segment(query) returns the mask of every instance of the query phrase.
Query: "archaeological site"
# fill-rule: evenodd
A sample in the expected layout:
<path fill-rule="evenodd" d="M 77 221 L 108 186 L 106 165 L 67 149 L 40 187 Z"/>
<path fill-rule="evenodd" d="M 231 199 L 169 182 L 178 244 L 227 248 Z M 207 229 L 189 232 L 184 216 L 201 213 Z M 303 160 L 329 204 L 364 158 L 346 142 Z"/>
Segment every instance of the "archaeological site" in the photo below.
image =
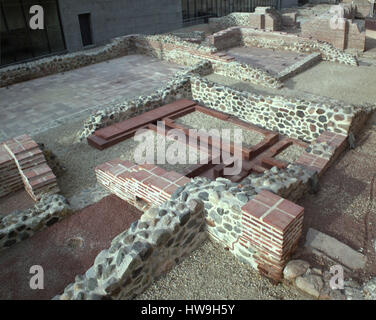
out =
<path fill-rule="evenodd" d="M 376 6 L 373 0 L 311 0 L 307 1 L 277 0 L 154 1 L 142 0 L 78 1 L 44 0 L 1 0 L 0 131 L 0 300 L 357 300 L 376 300 Z"/>

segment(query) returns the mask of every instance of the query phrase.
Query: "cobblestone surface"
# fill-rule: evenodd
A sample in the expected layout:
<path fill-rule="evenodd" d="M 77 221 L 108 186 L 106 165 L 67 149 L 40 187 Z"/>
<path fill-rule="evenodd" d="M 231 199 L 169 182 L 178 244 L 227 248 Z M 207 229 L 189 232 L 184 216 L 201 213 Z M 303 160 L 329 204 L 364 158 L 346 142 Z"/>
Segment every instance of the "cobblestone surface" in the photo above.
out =
<path fill-rule="evenodd" d="M 0 121 L 0 141 L 25 133 L 29 133 L 52 121 L 88 108 L 109 103 L 115 100 L 146 94 L 151 92 L 160 87 L 162 83 L 168 80 L 180 67 L 170 63 L 163 62 L 151 57 L 140 55 L 131 55 L 88 66 L 78 69 L 16 84 L 8 87 L 0 88 L 0 107 L 3 112 Z"/>

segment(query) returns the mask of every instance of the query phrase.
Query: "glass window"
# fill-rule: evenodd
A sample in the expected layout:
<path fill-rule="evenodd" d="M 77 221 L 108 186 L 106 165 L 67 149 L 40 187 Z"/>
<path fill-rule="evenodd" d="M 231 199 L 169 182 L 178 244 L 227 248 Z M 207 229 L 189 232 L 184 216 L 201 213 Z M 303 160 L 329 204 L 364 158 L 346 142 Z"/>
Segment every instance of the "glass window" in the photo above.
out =
<path fill-rule="evenodd" d="M 65 45 L 56 0 L 0 0 L 1 26 L 1 59 L 0 64 L 5 65 L 14 62 L 21 61 L 40 56 L 42 56 L 65 50 Z M 33 15 L 29 13 L 32 5 L 39 5 L 43 7 L 44 11 L 44 29 L 40 30 L 32 30 L 29 26 L 30 19 Z"/>

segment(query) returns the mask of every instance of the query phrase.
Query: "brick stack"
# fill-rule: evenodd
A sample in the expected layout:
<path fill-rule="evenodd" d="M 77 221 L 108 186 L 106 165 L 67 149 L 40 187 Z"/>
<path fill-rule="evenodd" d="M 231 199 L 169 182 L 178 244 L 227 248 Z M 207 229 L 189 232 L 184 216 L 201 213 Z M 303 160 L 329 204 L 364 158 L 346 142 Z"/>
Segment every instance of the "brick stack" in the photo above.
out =
<path fill-rule="evenodd" d="M 324 131 L 315 141 L 315 143 L 327 143 L 331 150 L 330 156 L 321 155 L 305 152 L 294 162 L 300 164 L 314 171 L 316 171 L 319 176 L 321 176 L 335 159 L 344 151 L 347 146 L 347 136 L 340 134 L 333 133 L 328 131 Z"/>
<path fill-rule="evenodd" d="M 23 182 L 25 189 L 34 201 L 38 201 L 43 194 L 50 193 L 56 193 L 59 191 L 56 178 L 52 171 L 48 165 L 42 151 L 39 148 L 36 142 L 31 139 L 28 135 L 23 135 L 4 142 L 4 148 L 17 166 L 18 172 Z"/>
<path fill-rule="evenodd" d="M 4 145 L 0 145 L 0 197 L 6 196 L 10 193 L 14 192 L 23 188 L 24 186 L 22 179 L 20 175 L 16 164 L 12 157 L 9 154 L 4 147 Z"/>
<path fill-rule="evenodd" d="M 144 206 L 145 202 L 150 205 L 160 205 L 170 198 L 177 189 L 191 180 L 182 175 L 173 171 L 167 171 L 155 165 L 151 164 L 137 165 L 128 161 L 116 159 L 97 166 L 95 170 L 98 182 L 115 195 L 137 207 Z"/>
<path fill-rule="evenodd" d="M 303 224 L 304 208 L 299 206 L 268 191 L 263 190 L 254 198 L 242 207 L 242 219 L 243 229 L 239 241 L 242 246 L 253 249 L 255 253 L 254 257 L 260 272 L 268 277 L 278 281 L 282 278 L 283 269 L 289 258 L 297 247 L 299 239 L 302 233 Z"/>

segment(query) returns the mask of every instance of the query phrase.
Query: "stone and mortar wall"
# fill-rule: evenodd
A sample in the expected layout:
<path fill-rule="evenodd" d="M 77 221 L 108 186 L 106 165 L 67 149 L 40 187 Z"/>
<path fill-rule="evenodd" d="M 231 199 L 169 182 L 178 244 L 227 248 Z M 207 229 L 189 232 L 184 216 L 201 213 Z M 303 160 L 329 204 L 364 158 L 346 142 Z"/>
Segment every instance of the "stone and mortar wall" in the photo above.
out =
<path fill-rule="evenodd" d="M 192 96 L 194 101 L 201 105 L 236 116 L 240 119 L 245 121 L 288 136 L 310 142 L 317 138 L 323 131 L 328 130 L 337 133 L 341 133 L 347 136 L 355 114 L 366 112 L 361 108 L 350 105 L 346 106 L 334 106 L 296 98 L 292 98 L 281 96 L 263 96 L 256 94 L 246 92 L 242 92 L 223 86 L 214 83 L 198 77 L 192 77 L 191 82 Z"/>
<path fill-rule="evenodd" d="M 53 194 L 43 195 L 41 199 L 31 208 L 21 211 L 17 210 L 5 216 L 0 215 L 0 251 L 8 248 L 13 245 L 30 237 L 35 233 L 59 221 L 70 214 L 70 208 L 65 198 L 61 195 Z"/>
<path fill-rule="evenodd" d="M 133 223 L 130 229 L 118 235 L 112 242 L 110 248 L 102 251 L 96 258 L 92 267 L 83 275 L 77 276 L 74 282 L 66 287 L 63 294 L 54 298 L 56 299 L 130 299 L 144 291 L 157 277 L 166 272 L 188 254 L 195 249 L 206 239 L 207 235 L 229 249 L 244 263 L 248 264 L 257 269 L 259 260 L 254 257 L 256 249 L 239 244 L 239 238 L 243 233 L 242 214 L 242 207 L 256 196 L 257 192 L 264 190 L 274 190 L 288 194 L 293 198 L 299 196 L 302 184 L 308 186 L 310 177 L 313 173 L 297 165 L 289 165 L 287 169 L 279 170 L 275 168 L 264 176 L 263 182 L 256 180 L 246 185 L 235 183 L 223 178 L 219 178 L 214 181 L 199 177 L 193 179 L 177 189 L 170 199 L 157 208 L 153 207 L 144 213 L 138 222 Z"/>
<path fill-rule="evenodd" d="M 209 19 L 209 27 L 211 31 L 215 32 L 231 27 L 238 26 L 249 27 L 257 29 L 264 29 L 272 31 L 276 31 L 281 29 L 282 25 L 282 17 L 280 13 L 276 10 L 269 7 L 257 7 L 253 13 L 234 12 L 222 17 Z"/>
<path fill-rule="evenodd" d="M 119 299 L 130 299 L 143 292 L 157 278 L 168 271 L 184 257 L 200 246 L 207 237 L 205 230 L 204 209 L 202 203 L 197 200 L 181 202 L 170 200 L 158 208 L 153 207 L 143 214 L 139 221 L 133 223 L 130 228 L 113 239 L 109 248 L 100 252 L 96 258 L 93 265 L 84 275 L 76 276 L 75 281 L 66 287 L 63 294 L 54 298 L 63 300 L 104 299 L 108 298 Z"/>
<path fill-rule="evenodd" d="M 129 100 L 110 105 L 93 113 L 84 123 L 84 127 L 82 131 L 79 135 L 79 139 L 82 140 L 93 134 L 96 130 L 127 119 L 161 106 L 183 98 L 187 99 L 191 99 L 191 91 L 189 77 L 183 73 L 177 75 L 164 86 L 148 96 L 140 96 L 134 99 Z M 203 63 L 191 68 L 184 72 L 199 72 L 207 75 L 206 70 L 211 68 L 210 64 Z"/>
<path fill-rule="evenodd" d="M 0 87 L 7 86 L 16 83 L 71 70 L 86 66 L 92 64 L 127 55 L 132 52 L 134 40 L 134 36 L 126 36 L 112 39 L 111 42 L 104 46 L 86 51 L 81 51 L 67 54 L 48 57 L 29 62 L 4 67 L 0 69 Z"/>
<path fill-rule="evenodd" d="M 152 207 L 128 230 L 117 236 L 112 242 L 110 248 L 101 252 L 97 257 L 92 267 L 83 275 L 76 277 L 75 282 L 67 286 L 62 295 L 54 297 L 56 299 L 106 299 L 133 298 L 147 288 L 155 278 L 167 271 L 193 250 L 198 247 L 208 234 L 211 239 L 219 242 L 230 251 L 242 262 L 251 266 L 269 277 L 277 279 L 282 276 L 282 270 L 297 245 L 302 229 L 302 208 L 285 200 L 296 201 L 306 192 L 314 188 L 316 174 L 322 173 L 328 166 L 324 165 L 313 168 L 305 164 L 294 163 L 289 165 L 284 169 L 273 168 L 260 175 L 252 174 L 239 183 L 234 183 L 224 178 L 217 178 L 214 182 L 198 176 L 177 189 L 168 200 L 158 208 Z M 325 158 L 330 162 L 346 147 L 345 136 L 327 132 L 322 134 L 306 153 Z M 291 221 L 288 226 L 275 229 L 278 219 L 260 219 L 259 212 L 251 206 L 260 202 L 269 210 L 266 214 L 272 216 L 276 206 L 281 214 L 288 214 Z M 146 177 L 138 177 L 139 171 L 130 171 L 138 180 Z M 116 188 L 116 180 L 109 188 Z M 266 238 L 270 243 L 264 243 Z"/>
<path fill-rule="evenodd" d="M 204 45 L 190 44 L 170 35 L 160 35 L 158 36 L 147 36 L 139 37 L 136 42 L 136 52 L 153 56 L 159 59 L 183 65 L 190 66 L 208 61 L 212 64 L 213 72 L 226 76 L 229 76 L 238 80 L 252 83 L 268 87 L 277 88 L 281 87 L 282 83 L 278 81 L 275 77 L 268 72 L 259 68 L 250 65 L 237 62 L 233 58 L 219 52 L 209 37 L 209 45 Z M 236 39 L 236 37 L 226 35 L 226 39 Z M 233 45 L 235 45 L 236 40 L 231 40 Z M 236 29 L 234 32 L 238 32 Z"/>
<path fill-rule="evenodd" d="M 320 53 L 323 60 L 333 62 L 355 66 L 359 65 L 358 64 L 356 57 L 350 54 L 344 52 L 334 47 L 332 44 L 317 40 L 305 38 L 294 34 L 290 34 L 283 32 L 272 32 L 255 30 L 250 28 L 241 28 L 242 40 L 242 45 L 248 47 L 271 48 L 271 49 L 284 50 L 305 53 L 312 53 L 316 52 Z"/>

